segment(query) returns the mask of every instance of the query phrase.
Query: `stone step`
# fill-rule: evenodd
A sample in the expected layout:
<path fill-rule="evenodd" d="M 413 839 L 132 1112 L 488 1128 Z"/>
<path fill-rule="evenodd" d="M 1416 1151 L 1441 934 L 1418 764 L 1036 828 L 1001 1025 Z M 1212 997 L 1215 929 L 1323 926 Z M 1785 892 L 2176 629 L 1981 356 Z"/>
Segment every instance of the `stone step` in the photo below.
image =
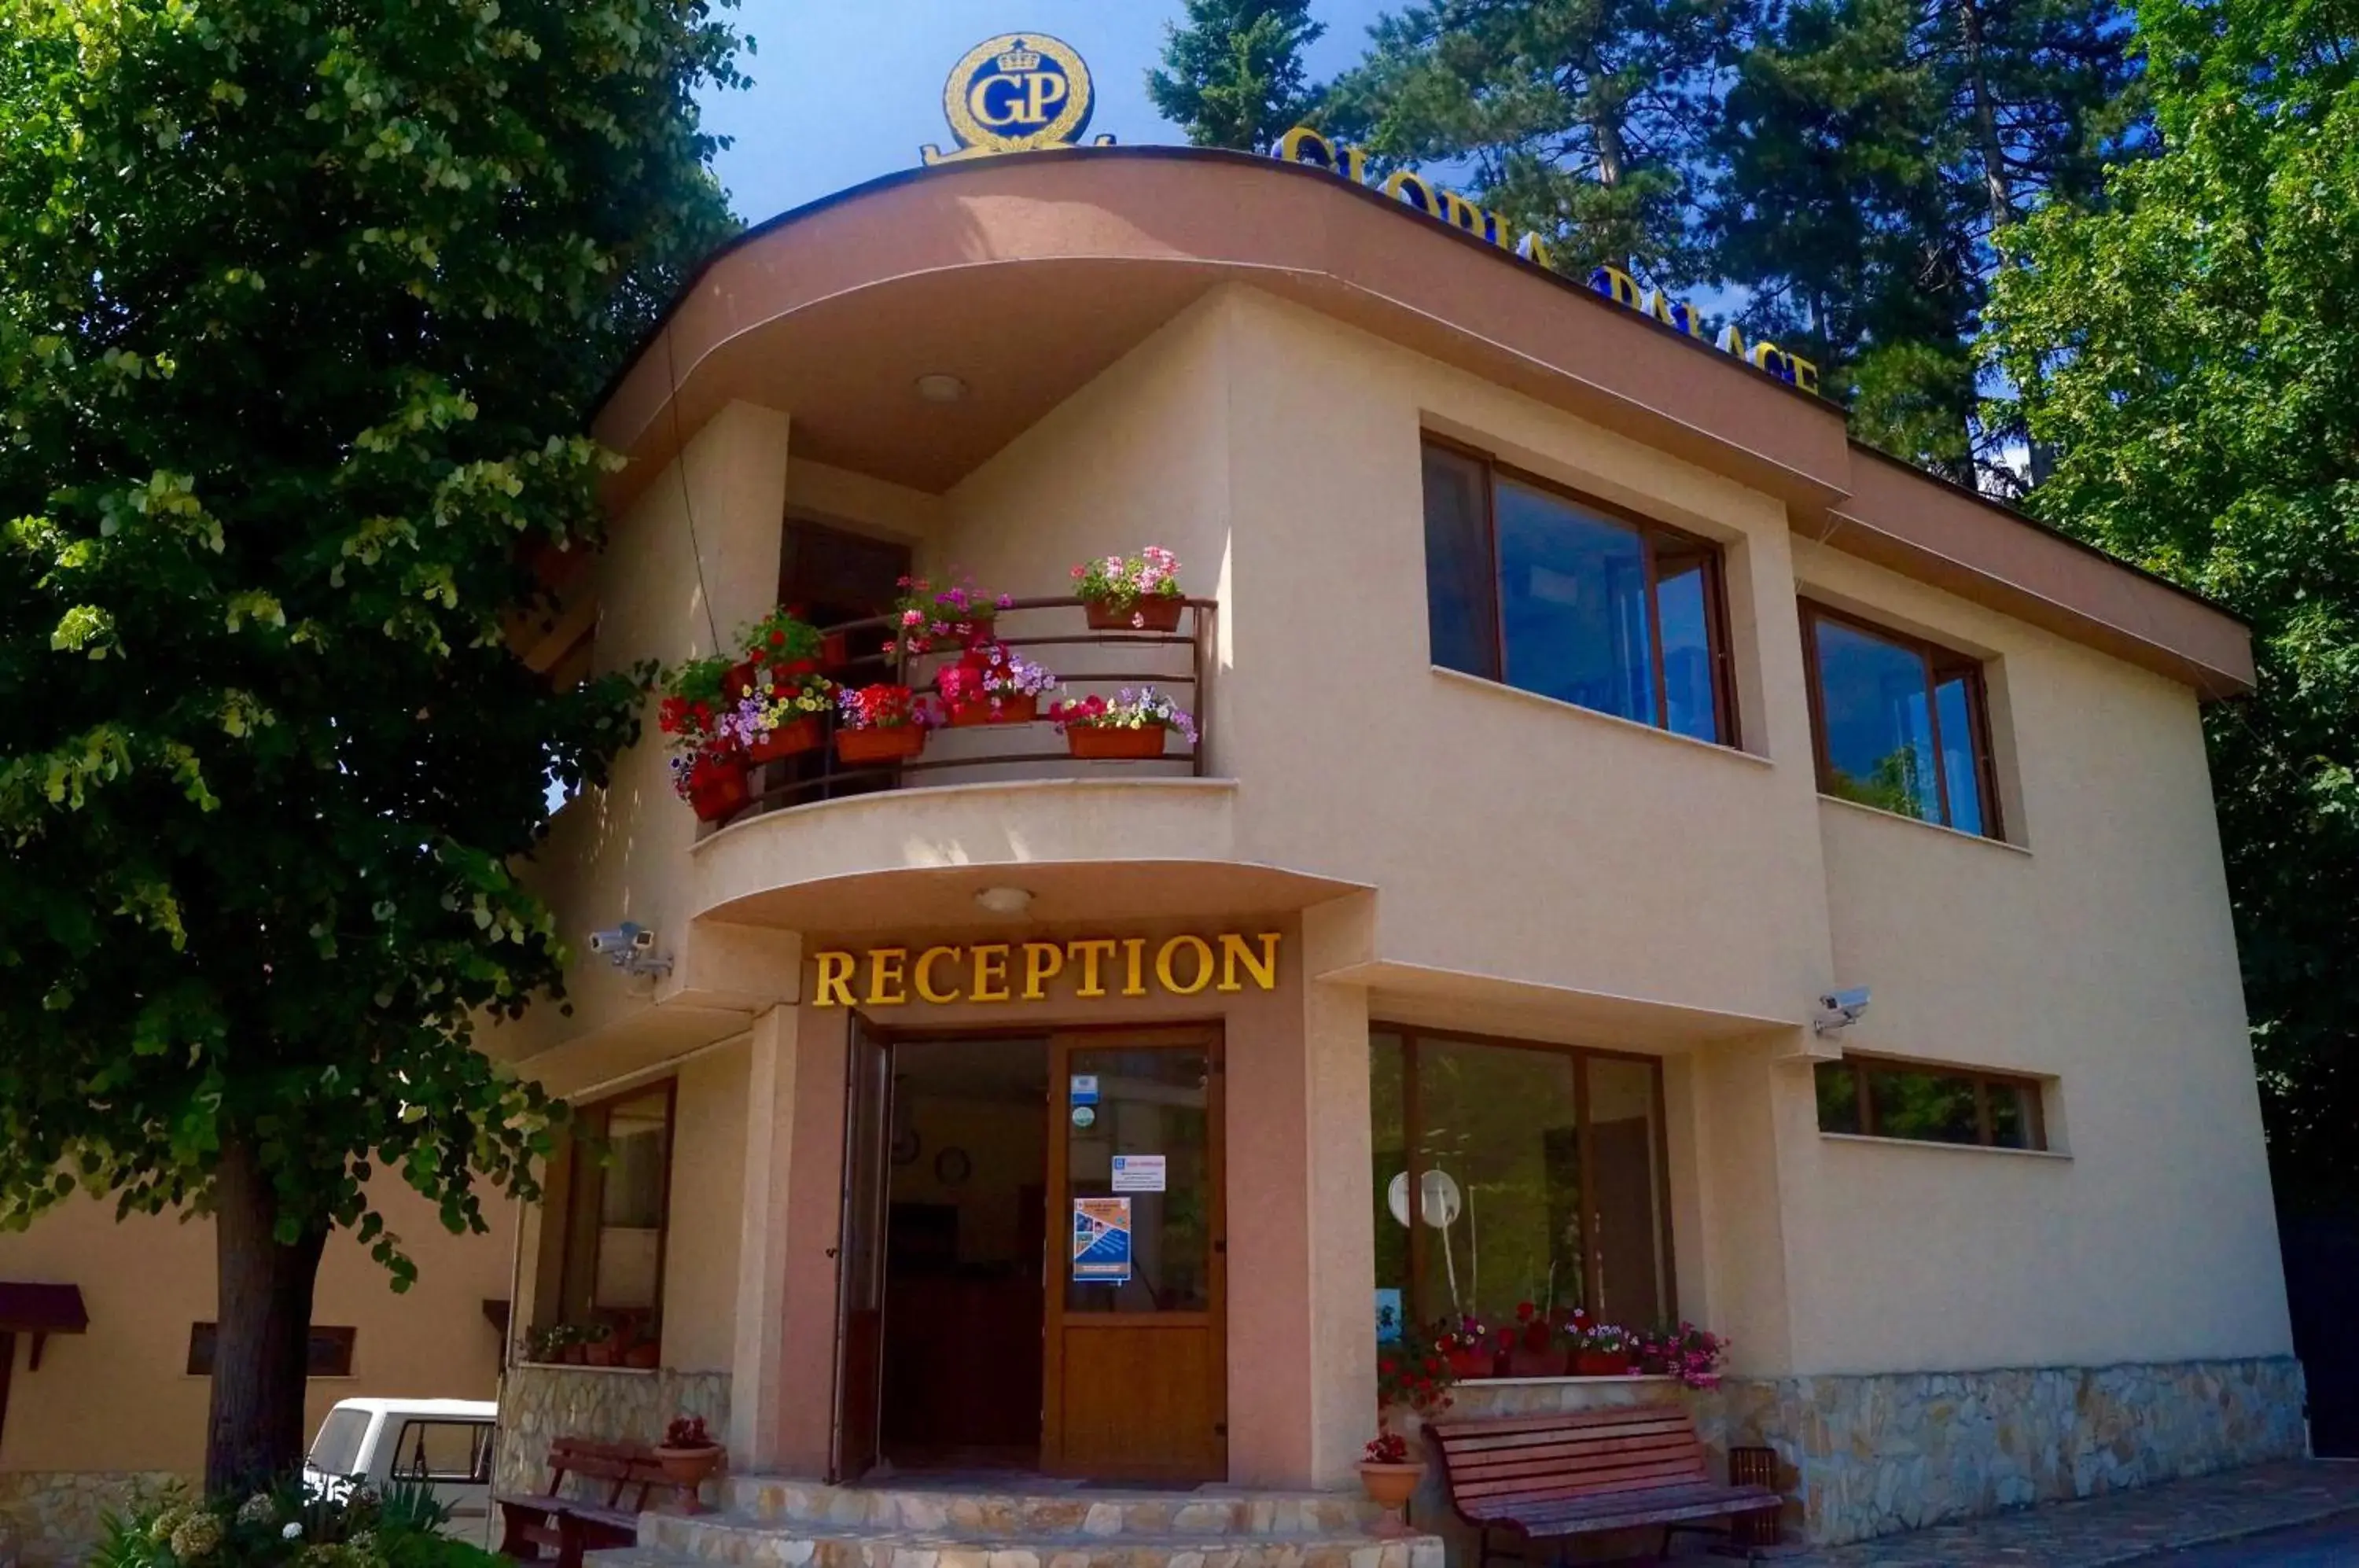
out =
<path fill-rule="evenodd" d="M 1029 1538 L 976 1538 L 951 1532 L 871 1526 L 775 1524 L 738 1515 L 642 1514 L 638 1546 L 591 1553 L 597 1568 L 710 1568 L 717 1563 L 738 1568 L 1443 1568 L 1443 1543 L 1431 1535 L 1381 1539 L 1360 1532 L 1288 1536 L 1128 1532 L 1115 1535 L 1049 1533 Z"/>
<path fill-rule="evenodd" d="M 723 1510 L 766 1521 L 797 1521 L 954 1533 L 964 1539 L 1010 1540 L 1047 1535 L 1094 1537 L 1179 1533 L 1193 1536 L 1307 1537 L 1364 1533 L 1380 1519 L 1382 1512 L 1362 1497 L 1347 1493 L 1272 1492 L 1212 1486 L 1180 1492 L 1117 1489 L 1040 1481 L 1024 1486 L 907 1485 L 842 1486 L 790 1478 L 732 1475 L 722 1484 Z"/>

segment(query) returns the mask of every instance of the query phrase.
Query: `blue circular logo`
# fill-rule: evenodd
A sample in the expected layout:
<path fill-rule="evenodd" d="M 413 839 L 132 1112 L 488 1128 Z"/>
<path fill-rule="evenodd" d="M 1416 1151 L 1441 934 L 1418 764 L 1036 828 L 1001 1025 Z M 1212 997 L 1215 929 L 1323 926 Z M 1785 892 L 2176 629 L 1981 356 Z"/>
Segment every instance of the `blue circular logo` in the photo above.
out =
<path fill-rule="evenodd" d="M 962 148 L 982 152 L 1021 151 L 1074 144 L 1088 125 L 1093 97 L 1087 66 L 1069 45 L 1044 34 L 1008 34 L 984 41 L 960 60 L 944 86 L 944 112 Z"/>

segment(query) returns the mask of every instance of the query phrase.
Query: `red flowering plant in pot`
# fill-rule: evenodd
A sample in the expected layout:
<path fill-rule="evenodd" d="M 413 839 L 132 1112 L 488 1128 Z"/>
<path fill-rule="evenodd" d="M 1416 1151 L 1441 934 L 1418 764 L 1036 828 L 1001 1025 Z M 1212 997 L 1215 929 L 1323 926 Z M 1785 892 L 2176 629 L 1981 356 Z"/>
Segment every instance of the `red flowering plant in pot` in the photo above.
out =
<path fill-rule="evenodd" d="M 1499 1336 L 1508 1376 L 1521 1377 L 1562 1376 L 1567 1357 L 1549 1312 L 1527 1301 L 1516 1304 L 1515 1325 L 1503 1330 Z"/>
<path fill-rule="evenodd" d="M 724 693 L 733 661 L 715 656 L 686 661 L 663 674 L 657 723 L 672 752 L 669 763 L 675 792 L 690 802 L 701 821 L 719 821 L 750 802 L 742 736 L 734 724 L 736 703 Z"/>
<path fill-rule="evenodd" d="M 1171 699 L 1148 687 L 1134 691 L 1125 688 L 1112 701 L 1093 694 L 1076 702 L 1052 704 L 1049 714 L 1067 740 L 1071 756 L 1086 759 L 1143 759 L 1162 757 L 1169 733 L 1178 732 L 1192 746 L 1199 738 L 1193 718 Z"/>
<path fill-rule="evenodd" d="M 1149 544 L 1136 556 L 1107 555 L 1071 567 L 1076 596 L 1084 603 L 1088 625 L 1093 629 L 1172 631 L 1178 627 L 1184 595 L 1177 578 L 1180 563 L 1172 551 Z"/>
<path fill-rule="evenodd" d="M 824 639 L 819 630 L 804 619 L 799 607 L 778 606 L 744 629 L 738 638 L 743 656 L 736 670 L 746 672 L 738 681 L 740 691 L 751 689 L 758 672 L 777 670 L 789 675 L 817 674 L 824 666 Z"/>
<path fill-rule="evenodd" d="M 669 1422 L 663 1440 L 653 1451 L 668 1479 L 679 1488 L 683 1512 L 695 1513 L 701 1510 L 699 1488 L 718 1468 L 724 1455 L 721 1444 L 711 1436 L 702 1417 L 683 1414 Z"/>
<path fill-rule="evenodd" d="M 838 689 L 839 723 L 835 741 L 839 760 L 847 766 L 886 765 L 914 757 L 922 752 L 932 714 L 906 684 L 876 683 L 865 687 Z"/>
<path fill-rule="evenodd" d="M 1499 1355 L 1494 1332 L 1473 1314 L 1468 1313 L 1452 1320 L 1444 1320 L 1435 1327 L 1435 1344 L 1459 1380 L 1495 1377 Z"/>
<path fill-rule="evenodd" d="M 951 725 L 1030 723 L 1038 717 L 1038 698 L 1058 686 L 1058 678 L 1043 667 L 1016 654 L 996 640 L 987 638 L 970 647 L 956 663 L 942 668 L 935 681 Z"/>
<path fill-rule="evenodd" d="M 1367 1444 L 1358 1469 L 1369 1498 L 1384 1509 L 1384 1519 L 1371 1533 L 1396 1537 L 1408 1533 L 1403 1512 L 1425 1468 L 1407 1437 L 1393 1422 L 1405 1414 L 1422 1422 L 1449 1409 L 1453 1377 L 1449 1360 L 1433 1342 L 1413 1326 L 1405 1326 L 1397 1341 L 1378 1345 L 1378 1428 L 1376 1437 Z"/>

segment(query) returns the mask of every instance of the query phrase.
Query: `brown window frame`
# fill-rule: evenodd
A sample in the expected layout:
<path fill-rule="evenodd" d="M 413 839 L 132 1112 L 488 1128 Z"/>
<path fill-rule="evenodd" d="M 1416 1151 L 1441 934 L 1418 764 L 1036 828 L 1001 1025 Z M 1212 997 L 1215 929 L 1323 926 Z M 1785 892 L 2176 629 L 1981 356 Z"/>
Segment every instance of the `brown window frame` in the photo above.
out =
<path fill-rule="evenodd" d="M 1962 833 L 1970 831 L 1954 826 L 1938 699 L 1939 687 L 1951 678 L 1962 678 L 1966 687 L 1971 752 L 1981 800 L 1983 825 L 1976 836 L 2004 841 L 2006 837 L 1989 710 L 1984 660 L 1804 596 L 1799 599 L 1815 768 L 1821 794 L 1863 805 L 1836 791 L 1825 716 L 1818 632 L 1821 622 L 1832 622 L 1916 655 L 1926 670 L 1926 693 L 1940 820 L 1935 824 Z"/>
<path fill-rule="evenodd" d="M 1658 537 L 1696 549 L 1702 555 L 1707 634 L 1717 738 L 1708 744 L 1742 750 L 1725 580 L 1724 551 L 1716 541 L 1500 461 L 1486 451 L 1427 431 L 1420 444 L 1476 463 L 1482 471 L 1482 505 L 1484 541 L 1490 565 L 1486 607 L 1492 662 L 1488 671 L 1462 671 L 1518 691 L 1509 681 L 1500 581 L 1501 566 L 1496 513 L 1496 481 L 1501 478 L 1535 489 L 1638 534 L 1644 553 L 1647 586 L 1650 670 L 1656 715 L 1649 726 L 1669 735 L 1666 671 L 1662 648 Z"/>
<path fill-rule="evenodd" d="M 1582 1309 L 1594 1316 L 1602 1309 L 1595 1294 L 1602 1272 L 1598 1238 L 1591 1223 L 1589 1195 L 1594 1192 L 1593 1147 L 1589 1133 L 1590 1092 L 1588 1061 L 1600 1059 L 1648 1064 L 1652 1073 L 1652 1115 L 1660 1134 L 1654 1175 L 1661 1199 L 1657 1241 L 1661 1266 L 1666 1322 L 1680 1322 L 1669 1151 L 1669 1131 L 1665 1084 L 1665 1058 L 1643 1053 L 1408 1025 L 1371 1018 L 1369 1034 L 1397 1037 L 1402 1050 L 1402 1118 L 1404 1166 L 1413 1214 L 1423 1172 L 1418 1150 L 1422 1127 L 1416 1047 L 1419 1041 L 1483 1046 L 1559 1055 L 1573 1060 L 1574 1126 L 1580 1137 L 1582 1204 L 1577 1214 L 1583 1273 Z M 1440 1313 L 1427 1312 L 1418 1297 L 1425 1260 L 1424 1226 L 1413 1223 L 1408 1228 L 1406 1280 L 1403 1287 L 1404 1312 L 1410 1325 L 1431 1324 Z"/>
<path fill-rule="evenodd" d="M 2000 1149 L 2012 1152 L 2049 1152 L 2042 1081 L 2030 1076 L 1886 1057 L 1846 1053 L 1837 1061 L 1817 1063 L 1818 1068 L 1841 1066 L 1853 1072 L 1859 1133 L 1821 1127 L 1821 1134 L 1874 1138 L 1892 1141 L 1948 1147 Z M 1877 1073 L 1895 1075 L 1904 1073 L 1966 1081 L 1974 1085 L 1977 1137 L 1973 1144 L 1883 1131 L 1877 1127 L 1870 1079 Z M 2028 1107 L 2027 1141 L 2022 1149 L 1995 1142 L 1990 1106 L 1993 1088 L 2024 1093 Z"/>
<path fill-rule="evenodd" d="M 673 1173 L 678 1149 L 678 1079 L 676 1075 L 626 1088 L 575 1107 L 567 1132 L 562 1185 L 553 1179 L 543 1186 L 550 1200 L 543 1214 L 542 1247 L 548 1248 L 553 1227 L 556 1242 L 553 1301 L 537 1304 L 536 1327 L 549 1327 L 562 1323 L 595 1323 L 602 1310 L 595 1299 L 597 1214 L 593 1211 L 586 1223 L 575 1210 L 582 1196 L 578 1163 L 583 1152 L 582 1131 L 603 1139 L 613 1107 L 642 1098 L 659 1087 L 664 1094 L 665 1149 L 658 1209 L 654 1299 L 646 1312 L 660 1340 L 669 1249 Z M 568 1300 L 568 1286 L 579 1277 L 592 1280 L 590 1300 Z M 592 1250 L 586 1269 L 575 1272 L 584 1247 Z"/>
<path fill-rule="evenodd" d="M 354 1326 L 313 1325 L 308 1330 L 306 1378 L 351 1378 L 355 1375 L 353 1370 L 357 1332 Z M 217 1339 L 217 1323 L 212 1321 L 197 1321 L 191 1323 L 185 1370 L 187 1377 L 210 1377 L 213 1373 Z"/>

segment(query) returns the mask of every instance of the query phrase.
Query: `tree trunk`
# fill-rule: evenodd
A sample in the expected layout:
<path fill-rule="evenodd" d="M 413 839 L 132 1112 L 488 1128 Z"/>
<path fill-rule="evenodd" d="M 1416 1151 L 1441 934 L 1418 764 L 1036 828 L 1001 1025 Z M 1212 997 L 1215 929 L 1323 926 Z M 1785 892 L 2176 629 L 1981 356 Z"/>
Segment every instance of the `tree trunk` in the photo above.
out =
<path fill-rule="evenodd" d="M 1983 168 L 1986 199 L 1994 232 L 2014 219 L 2011 186 L 1997 127 L 1995 104 L 1984 60 L 1985 38 L 1981 0 L 1959 0 L 1958 15 L 1963 70 L 1971 100 L 1976 143 Z"/>
<path fill-rule="evenodd" d="M 308 1346 L 315 1283 L 326 1237 L 325 1225 L 308 1226 L 291 1246 L 273 1235 L 280 1214 L 277 1195 L 249 1143 L 234 1139 L 225 1145 L 214 1179 L 214 1207 L 219 1286 L 205 1477 L 208 1495 L 252 1489 L 294 1471 L 303 1454 Z"/>

